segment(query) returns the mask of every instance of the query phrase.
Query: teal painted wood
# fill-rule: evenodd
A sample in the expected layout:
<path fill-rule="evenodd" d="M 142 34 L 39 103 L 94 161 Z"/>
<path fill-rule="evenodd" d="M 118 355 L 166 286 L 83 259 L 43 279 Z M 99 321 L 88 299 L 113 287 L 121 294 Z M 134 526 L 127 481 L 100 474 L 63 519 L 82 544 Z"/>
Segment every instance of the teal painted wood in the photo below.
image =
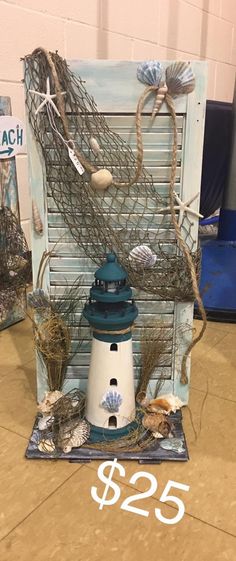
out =
<path fill-rule="evenodd" d="M 93 274 L 96 268 L 76 245 L 51 198 L 46 198 L 46 179 L 40 151 L 28 126 L 29 165 L 32 196 L 37 204 L 44 223 L 44 235 L 40 237 L 32 231 L 33 243 L 33 261 L 34 279 L 37 273 L 39 261 L 44 249 L 53 249 L 55 242 L 58 242 L 45 276 L 44 289 L 49 289 L 56 298 L 60 298 L 66 284 L 72 284 L 78 275 L 82 275 L 85 290 L 88 291 L 93 279 Z M 145 87 L 136 79 L 137 62 L 93 61 L 69 61 L 71 70 L 82 78 L 88 91 L 95 99 L 99 110 L 104 113 L 109 126 L 130 144 L 131 148 L 136 152 L 135 127 L 135 114 L 137 99 Z M 139 343 L 141 325 L 145 322 L 155 325 L 159 323 L 166 326 L 164 338 L 170 340 L 172 349 L 166 353 L 164 365 L 154 373 L 154 378 L 162 378 L 164 382 L 162 392 L 175 392 L 186 404 L 188 400 L 188 386 L 181 385 L 179 381 L 182 356 L 191 339 L 192 330 L 193 304 L 167 302 L 141 291 L 135 291 L 135 295 L 140 311 L 133 337 L 135 360 L 141 355 Z M 200 190 L 200 183 L 206 90 L 206 64 L 194 60 L 191 64 L 196 77 L 196 89 L 190 96 L 181 96 L 175 100 L 178 131 L 178 164 L 175 189 L 185 201 Z M 153 175 L 156 190 L 165 198 L 168 194 L 173 134 L 171 120 L 165 103 L 151 130 L 149 114 L 153 103 L 152 95 L 145 107 L 143 121 L 143 132 L 145 165 Z M 83 333 L 84 342 L 78 355 L 74 357 L 67 371 L 67 378 L 64 389 L 66 391 L 75 387 L 85 389 L 88 370 L 91 335 L 89 327 L 84 322 Z M 175 252 L 176 248 L 174 231 L 170 224 L 170 218 L 167 214 L 160 230 L 160 242 L 165 250 Z M 45 372 L 42 366 L 38 361 L 37 370 L 38 399 L 42 398 L 44 392 L 47 388 Z M 73 348 L 76 344 L 76 329 L 72 330 Z M 144 187 L 140 185 L 140 203 L 144 194 Z M 197 224 L 193 231 L 193 236 L 197 243 Z M 72 134 L 74 117 L 69 115 Z M 53 148 L 49 141 L 48 148 L 53 156 Z M 50 180 L 54 177 L 53 166 L 50 172 Z M 198 209 L 199 201 L 195 201 L 193 208 Z M 156 224 L 160 223 L 160 216 L 156 216 Z M 155 379 L 151 384 L 151 389 L 156 384 Z M 106 200 L 104 200 L 104 212 L 106 212 Z M 181 325 L 184 329 L 184 334 L 179 330 Z M 187 370 L 190 374 L 190 359 Z M 163 62 L 165 67 L 171 62 Z M 78 306 L 78 320 L 80 311 Z M 107 193 L 108 199 L 110 188 Z"/>
<path fill-rule="evenodd" d="M 20 222 L 18 191 L 15 157 L 2 160 L 0 158 L 0 204 L 11 209 Z M 12 306 L 4 322 L 0 323 L 0 331 L 18 322 L 25 318 L 25 293 L 23 290 L 17 305 Z M 0 96 L 0 116 L 12 114 L 10 97 Z"/>

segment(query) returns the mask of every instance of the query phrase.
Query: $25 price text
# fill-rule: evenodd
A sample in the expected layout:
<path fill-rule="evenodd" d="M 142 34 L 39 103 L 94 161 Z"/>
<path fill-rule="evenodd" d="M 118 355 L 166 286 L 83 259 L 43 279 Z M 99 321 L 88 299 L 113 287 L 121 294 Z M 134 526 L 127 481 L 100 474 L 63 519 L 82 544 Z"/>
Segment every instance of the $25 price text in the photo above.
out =
<path fill-rule="evenodd" d="M 118 483 L 111 480 L 116 469 L 119 471 L 120 476 L 125 477 L 125 469 L 116 459 L 103 462 L 99 467 L 97 473 L 99 478 L 105 484 L 105 488 L 101 499 L 98 495 L 97 487 L 93 486 L 91 488 L 91 496 L 99 505 L 100 511 L 105 506 L 110 506 L 116 503 L 119 499 L 121 494 L 121 490 Z M 149 511 L 132 505 L 135 502 L 153 496 L 157 489 L 158 483 L 154 475 L 144 471 L 139 471 L 132 475 L 128 482 L 135 485 L 138 480 L 143 478 L 149 481 L 150 485 L 147 491 L 127 497 L 122 503 L 120 509 L 147 517 L 150 515 Z M 183 502 L 180 498 L 168 493 L 172 488 L 185 491 L 189 491 L 189 486 L 175 481 L 169 480 L 166 485 L 159 499 L 159 501 L 163 503 L 170 502 L 177 507 L 177 514 L 171 518 L 166 518 L 161 512 L 161 508 L 155 508 L 154 511 L 156 518 L 162 523 L 170 525 L 178 523 L 184 517 L 185 507 Z M 109 499 L 107 498 L 110 488 L 113 492 L 113 496 Z M 110 470 L 108 476 L 105 475 L 104 470 L 110 466 Z"/>

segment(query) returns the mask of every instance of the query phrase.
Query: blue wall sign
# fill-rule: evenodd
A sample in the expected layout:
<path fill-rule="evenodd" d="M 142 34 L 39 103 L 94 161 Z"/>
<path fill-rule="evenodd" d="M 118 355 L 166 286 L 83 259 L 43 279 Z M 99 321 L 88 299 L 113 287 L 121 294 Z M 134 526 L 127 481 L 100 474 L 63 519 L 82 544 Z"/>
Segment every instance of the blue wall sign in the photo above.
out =
<path fill-rule="evenodd" d="M 0 159 L 4 159 L 15 156 L 17 153 L 21 152 L 23 147 L 25 143 L 25 133 L 24 126 L 21 121 L 17 118 L 13 116 L 0 116 Z"/>

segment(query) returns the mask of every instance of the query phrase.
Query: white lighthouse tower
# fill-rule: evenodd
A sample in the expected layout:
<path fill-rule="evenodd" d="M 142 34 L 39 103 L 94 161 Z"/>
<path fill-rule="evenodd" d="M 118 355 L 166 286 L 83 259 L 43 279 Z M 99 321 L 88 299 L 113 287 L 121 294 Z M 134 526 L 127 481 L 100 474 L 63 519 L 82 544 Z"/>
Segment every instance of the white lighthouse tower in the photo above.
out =
<path fill-rule="evenodd" d="M 95 282 L 90 291 L 90 301 L 85 306 L 83 313 L 92 328 L 93 334 L 91 357 L 88 380 L 86 417 L 92 426 L 92 430 L 97 436 L 114 438 L 119 437 L 127 433 L 135 416 L 135 398 L 132 348 L 132 328 L 134 321 L 138 314 L 138 310 L 132 298 L 132 289 L 126 284 L 127 278 L 127 273 L 117 262 L 115 254 L 111 253 L 107 255 L 107 261 L 95 274 Z"/>

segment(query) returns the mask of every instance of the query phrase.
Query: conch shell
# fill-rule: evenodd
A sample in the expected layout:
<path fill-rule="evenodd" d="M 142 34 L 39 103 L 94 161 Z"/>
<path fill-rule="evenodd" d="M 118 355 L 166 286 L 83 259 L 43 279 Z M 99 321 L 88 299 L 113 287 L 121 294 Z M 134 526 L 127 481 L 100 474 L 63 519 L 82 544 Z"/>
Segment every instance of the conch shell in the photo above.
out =
<path fill-rule="evenodd" d="M 168 91 L 168 88 L 166 84 L 164 84 L 160 86 L 157 92 L 156 97 L 153 108 L 152 113 L 152 122 L 159 111 Z"/>
<path fill-rule="evenodd" d="M 180 399 L 172 394 L 166 394 L 154 399 L 149 400 L 145 395 L 140 403 L 142 407 L 144 407 L 149 412 L 158 413 L 162 413 L 168 416 L 172 412 L 174 413 L 181 408 L 183 404 Z"/>
<path fill-rule="evenodd" d="M 160 436 L 165 438 L 168 437 L 171 431 L 172 426 L 170 422 L 167 418 L 166 416 L 161 413 L 149 414 L 146 413 L 143 418 L 142 423 L 144 427 L 154 433 L 159 433 Z"/>

